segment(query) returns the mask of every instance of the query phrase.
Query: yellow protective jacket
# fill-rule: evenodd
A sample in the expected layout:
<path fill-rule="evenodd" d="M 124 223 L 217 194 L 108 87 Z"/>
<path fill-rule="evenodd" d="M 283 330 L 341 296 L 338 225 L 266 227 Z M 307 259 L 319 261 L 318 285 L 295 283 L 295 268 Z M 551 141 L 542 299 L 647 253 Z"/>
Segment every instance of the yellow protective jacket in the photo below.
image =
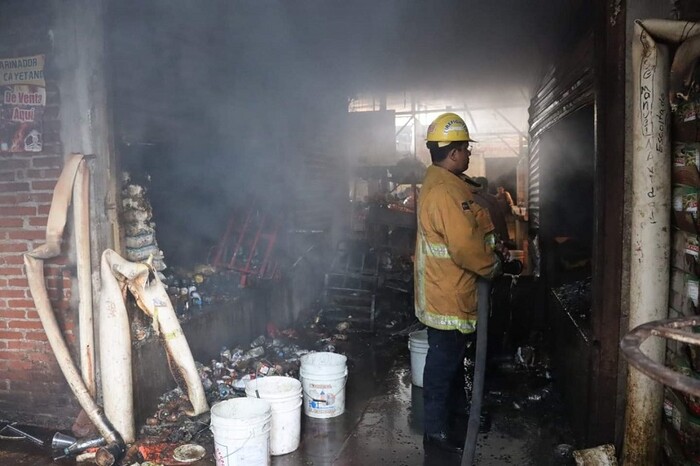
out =
<path fill-rule="evenodd" d="M 470 333 L 475 330 L 477 305 L 476 286 L 477 277 L 493 278 L 500 269 L 500 262 L 489 243 L 494 228 L 487 210 L 481 207 L 474 201 L 470 187 L 465 180 L 441 167 L 431 165 L 428 169 L 420 191 L 418 206 L 418 221 L 414 277 L 416 317 L 424 324 L 430 327 L 445 330 L 458 330 L 463 333 Z"/>

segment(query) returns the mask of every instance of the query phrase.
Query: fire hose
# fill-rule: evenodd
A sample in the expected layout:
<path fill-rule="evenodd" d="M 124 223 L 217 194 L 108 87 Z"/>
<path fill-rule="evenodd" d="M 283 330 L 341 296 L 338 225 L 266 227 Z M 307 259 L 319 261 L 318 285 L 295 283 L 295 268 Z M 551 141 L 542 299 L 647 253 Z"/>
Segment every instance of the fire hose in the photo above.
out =
<path fill-rule="evenodd" d="M 483 398 L 487 348 L 488 320 L 490 308 L 490 302 L 491 282 L 481 277 L 477 279 L 477 323 L 476 357 L 470 410 L 462 459 L 461 466 L 472 466 L 474 462 L 478 432 L 479 432 L 481 411 Z"/>
<path fill-rule="evenodd" d="M 61 252 L 62 237 L 67 218 L 67 210 L 70 202 L 73 184 L 80 167 L 85 163 L 83 154 L 72 154 L 67 160 L 56 186 L 47 224 L 46 242 L 24 256 L 24 260 L 29 287 L 48 340 L 60 368 L 77 400 L 108 445 L 102 449 L 106 460 L 104 464 L 112 464 L 120 458 L 124 451 L 125 444 L 121 436 L 107 418 L 104 412 L 96 403 L 87 385 L 74 363 L 69 350 L 63 338 L 49 299 L 45 284 L 43 266 L 45 260 L 58 256 Z M 83 190 L 85 197 L 81 199 L 76 199 L 75 202 L 87 202 L 87 190 Z M 110 463 L 109 456 L 113 459 Z"/>
<path fill-rule="evenodd" d="M 480 426 L 480 422 L 483 400 L 488 341 L 488 319 L 491 308 L 491 294 L 492 284 L 489 280 L 479 277 L 477 281 L 477 328 L 476 357 L 470 410 L 465 441 L 463 451 L 461 466 L 472 466 L 474 462 L 478 434 Z M 523 262 L 516 260 L 502 261 L 503 272 L 514 279 L 523 271 Z"/>
<path fill-rule="evenodd" d="M 80 326 L 82 375 L 74 362 L 60 329 L 47 292 L 44 276 L 44 261 L 60 255 L 68 207 L 74 193 L 75 215 L 76 228 L 84 233 L 76 234 L 79 284 L 83 287 L 90 276 L 89 241 L 89 218 L 87 205 L 89 198 L 87 169 L 83 154 L 70 154 L 55 187 L 47 223 L 46 242 L 24 256 L 24 260 L 29 288 L 47 338 L 61 370 L 78 402 L 100 434 L 101 438 L 73 442 L 69 445 L 61 444 L 64 455 L 73 455 L 93 446 L 101 446 L 95 456 L 98 466 L 110 466 L 118 462 L 125 450 L 126 443 L 135 441 L 131 371 L 131 345 L 128 319 L 124 301 L 128 289 L 136 299 L 137 305 L 152 318 L 153 327 L 165 346 L 171 371 L 177 382 L 188 396 L 192 406 L 187 415 L 198 415 L 209 409 L 192 355 L 163 284 L 148 263 L 132 263 L 124 260 L 114 250 L 105 250 L 102 255 L 102 287 L 100 295 L 100 342 L 104 349 L 100 352 L 104 411 L 95 401 L 92 325 L 92 307 L 83 302 L 91 299 L 91 293 L 80 292 L 81 305 Z"/>

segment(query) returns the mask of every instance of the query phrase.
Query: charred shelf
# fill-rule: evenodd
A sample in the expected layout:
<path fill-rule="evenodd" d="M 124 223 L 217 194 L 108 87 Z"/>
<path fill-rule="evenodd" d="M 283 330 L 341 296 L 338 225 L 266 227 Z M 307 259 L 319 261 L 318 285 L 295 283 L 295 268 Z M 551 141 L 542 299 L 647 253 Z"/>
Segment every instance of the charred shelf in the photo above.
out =
<path fill-rule="evenodd" d="M 554 312 L 560 312 L 564 313 L 571 323 L 578 334 L 586 344 L 590 344 L 593 340 L 590 321 L 591 305 L 591 298 L 590 279 L 585 283 L 579 282 L 550 289 L 550 294 L 555 304 L 553 307 Z"/>

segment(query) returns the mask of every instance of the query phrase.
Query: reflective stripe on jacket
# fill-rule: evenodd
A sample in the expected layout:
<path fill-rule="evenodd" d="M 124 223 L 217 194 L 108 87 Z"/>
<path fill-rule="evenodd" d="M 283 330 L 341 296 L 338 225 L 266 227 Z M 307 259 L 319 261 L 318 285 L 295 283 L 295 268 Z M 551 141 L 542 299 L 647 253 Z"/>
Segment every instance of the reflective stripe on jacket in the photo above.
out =
<path fill-rule="evenodd" d="M 500 268 L 500 262 L 488 243 L 494 229 L 487 211 L 474 202 L 470 187 L 464 180 L 443 168 L 431 164 L 428 169 L 420 191 L 418 206 L 418 226 L 415 257 L 415 310 L 417 318 L 428 327 L 446 330 L 457 330 L 468 334 L 475 330 L 477 305 L 476 288 L 477 276 L 493 278 Z"/>

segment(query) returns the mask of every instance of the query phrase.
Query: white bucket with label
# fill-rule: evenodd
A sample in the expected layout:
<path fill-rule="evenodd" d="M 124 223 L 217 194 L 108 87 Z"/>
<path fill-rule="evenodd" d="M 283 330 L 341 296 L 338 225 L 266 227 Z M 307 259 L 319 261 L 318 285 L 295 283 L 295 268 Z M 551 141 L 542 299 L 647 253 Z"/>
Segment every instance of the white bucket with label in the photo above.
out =
<path fill-rule="evenodd" d="M 248 397 L 259 398 L 269 402 L 271 406 L 270 454 L 274 456 L 286 454 L 294 451 L 298 448 L 300 441 L 301 407 L 302 401 L 302 386 L 299 380 L 290 377 L 274 376 L 260 377 L 247 381 L 245 385 L 245 392 Z"/>
<path fill-rule="evenodd" d="M 416 331 L 409 334 L 409 338 L 408 347 L 411 353 L 411 372 L 412 384 L 419 387 L 423 387 L 423 376 L 426 358 L 428 350 L 428 339 L 427 330 Z"/>
<path fill-rule="evenodd" d="M 347 380 L 347 356 L 329 352 L 317 352 L 307 354 L 301 357 L 300 373 L 303 390 L 304 413 L 308 416 L 314 418 L 331 418 L 343 414 L 345 407 L 345 387 Z"/>
<path fill-rule="evenodd" d="M 270 466 L 269 450 L 271 422 L 271 406 L 269 402 L 261 399 L 251 398 L 235 398 L 215 404 L 211 409 L 211 427 L 214 437 L 216 466 Z"/>

